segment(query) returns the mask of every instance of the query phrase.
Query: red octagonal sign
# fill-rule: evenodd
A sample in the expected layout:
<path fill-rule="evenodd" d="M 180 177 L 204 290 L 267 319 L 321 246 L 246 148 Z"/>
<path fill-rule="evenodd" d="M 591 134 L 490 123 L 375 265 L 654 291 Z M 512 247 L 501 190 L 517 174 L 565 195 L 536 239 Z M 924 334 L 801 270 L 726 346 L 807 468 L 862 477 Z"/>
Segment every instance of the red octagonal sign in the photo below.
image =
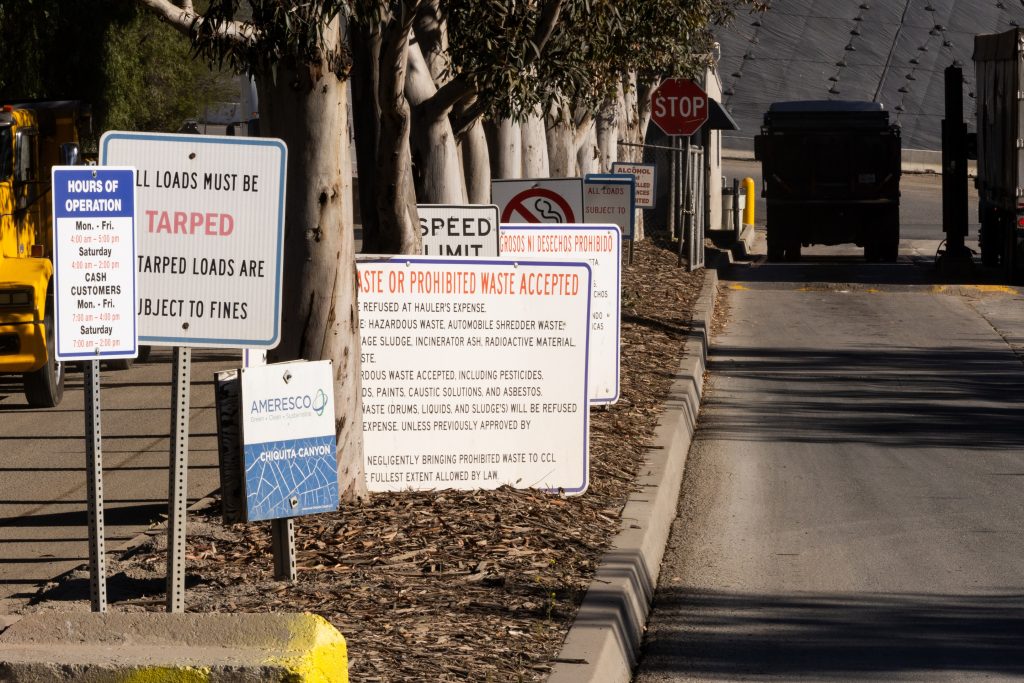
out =
<path fill-rule="evenodd" d="M 689 136 L 696 132 L 708 118 L 708 98 L 703 89 L 691 80 L 671 78 L 664 81 L 651 95 L 652 119 L 668 136 Z"/>

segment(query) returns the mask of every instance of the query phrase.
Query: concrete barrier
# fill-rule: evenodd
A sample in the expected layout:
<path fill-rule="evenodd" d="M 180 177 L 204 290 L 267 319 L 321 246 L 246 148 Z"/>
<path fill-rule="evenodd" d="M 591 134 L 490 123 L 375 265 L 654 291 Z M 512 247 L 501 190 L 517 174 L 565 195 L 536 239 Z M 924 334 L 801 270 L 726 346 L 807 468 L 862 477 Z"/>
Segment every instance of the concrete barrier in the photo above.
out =
<path fill-rule="evenodd" d="M 348 683 L 347 649 L 343 636 L 323 618 L 312 614 L 240 614 L 86 613 L 50 612 L 25 616 L 0 633 L 0 681 L 23 683 L 175 683 L 240 683 L 274 681 L 293 683 Z"/>
<path fill-rule="evenodd" d="M 717 281 L 717 272 L 708 268 L 701 294 L 692 311 L 692 327 L 688 335 L 684 354 L 641 475 L 637 481 L 638 492 L 631 495 L 621 514 L 623 528 L 612 541 L 612 547 L 602 559 L 553 667 L 547 683 L 629 683 L 639 651 L 671 526 L 675 518 L 686 459 L 699 414 Z"/>

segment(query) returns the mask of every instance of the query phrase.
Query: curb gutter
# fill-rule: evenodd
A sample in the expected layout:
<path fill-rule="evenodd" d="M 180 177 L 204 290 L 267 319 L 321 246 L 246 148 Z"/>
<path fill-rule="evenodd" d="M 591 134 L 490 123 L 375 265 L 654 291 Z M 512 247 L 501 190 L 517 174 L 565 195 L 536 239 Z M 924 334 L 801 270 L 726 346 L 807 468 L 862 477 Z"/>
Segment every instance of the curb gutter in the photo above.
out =
<path fill-rule="evenodd" d="M 675 518 L 687 455 L 696 426 L 700 406 L 717 282 L 717 271 L 706 268 L 702 290 L 693 310 L 683 358 L 665 404 L 666 408 L 647 454 L 645 467 L 637 481 L 639 491 L 632 494 L 621 514 L 623 527 L 602 559 L 548 679 L 548 683 L 629 683 L 636 663 L 672 522 Z"/>
<path fill-rule="evenodd" d="M 340 633 L 322 617 L 310 614 L 265 613 L 257 614 L 47 613 L 26 616 L 0 635 L 0 680 L 21 683 L 47 683 L 178 682 L 189 683 L 285 681 L 292 683 L 344 683 L 348 682 L 346 642 Z"/>

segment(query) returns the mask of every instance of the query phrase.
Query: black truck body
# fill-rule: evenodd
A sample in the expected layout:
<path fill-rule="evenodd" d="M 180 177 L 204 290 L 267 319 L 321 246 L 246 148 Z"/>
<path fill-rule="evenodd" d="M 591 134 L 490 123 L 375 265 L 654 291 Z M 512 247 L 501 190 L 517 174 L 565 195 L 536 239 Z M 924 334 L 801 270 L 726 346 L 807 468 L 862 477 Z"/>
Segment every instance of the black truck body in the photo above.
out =
<path fill-rule="evenodd" d="M 868 261 L 895 261 L 898 255 L 901 160 L 901 138 L 899 126 L 889 123 L 889 114 L 879 103 L 839 101 L 774 102 L 765 114 L 761 134 L 755 137 L 755 158 L 762 162 L 763 180 L 762 196 L 766 198 L 768 254 L 770 260 L 798 260 L 802 246 L 853 243 L 863 247 Z"/>

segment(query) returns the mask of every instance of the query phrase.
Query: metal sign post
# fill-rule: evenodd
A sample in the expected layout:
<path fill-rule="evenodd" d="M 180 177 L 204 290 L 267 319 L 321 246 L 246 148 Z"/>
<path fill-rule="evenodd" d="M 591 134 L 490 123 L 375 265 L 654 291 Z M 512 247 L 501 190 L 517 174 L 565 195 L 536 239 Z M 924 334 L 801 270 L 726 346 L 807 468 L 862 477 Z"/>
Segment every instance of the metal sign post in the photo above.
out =
<path fill-rule="evenodd" d="M 102 475 L 100 386 L 100 373 L 98 360 L 84 362 L 85 431 L 86 435 L 87 501 L 90 579 L 90 594 L 91 608 L 93 612 L 107 612 L 107 596 L 104 529 Z"/>
<path fill-rule="evenodd" d="M 173 352 L 171 431 L 171 441 L 169 471 L 169 499 L 167 549 L 167 612 L 184 612 L 187 481 L 189 425 L 191 348 L 187 347 L 174 347 Z"/>

